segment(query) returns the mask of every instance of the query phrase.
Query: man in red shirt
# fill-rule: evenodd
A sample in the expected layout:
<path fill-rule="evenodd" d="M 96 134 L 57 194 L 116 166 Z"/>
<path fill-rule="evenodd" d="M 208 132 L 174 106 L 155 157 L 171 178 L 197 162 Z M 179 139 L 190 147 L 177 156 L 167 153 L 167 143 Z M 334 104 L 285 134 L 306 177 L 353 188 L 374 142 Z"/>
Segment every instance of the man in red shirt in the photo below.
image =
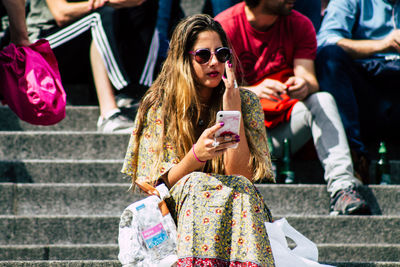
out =
<path fill-rule="evenodd" d="M 314 69 L 314 62 L 317 46 L 315 30 L 310 20 L 298 12 L 293 10 L 295 0 L 246 0 L 219 14 L 215 19 L 221 23 L 229 38 L 240 61 L 238 72 L 243 74 L 246 89 L 253 91 L 260 98 L 265 114 L 265 123 L 268 133 L 272 138 L 273 145 L 277 156 L 281 156 L 281 145 L 284 138 L 291 139 L 291 152 L 296 152 L 312 137 L 318 156 L 325 171 L 324 177 L 331 197 L 330 214 L 370 214 L 370 209 L 365 201 L 357 191 L 357 186 L 362 183 L 355 177 L 348 144 L 341 120 L 333 97 L 325 92 L 318 92 L 319 88 Z"/>

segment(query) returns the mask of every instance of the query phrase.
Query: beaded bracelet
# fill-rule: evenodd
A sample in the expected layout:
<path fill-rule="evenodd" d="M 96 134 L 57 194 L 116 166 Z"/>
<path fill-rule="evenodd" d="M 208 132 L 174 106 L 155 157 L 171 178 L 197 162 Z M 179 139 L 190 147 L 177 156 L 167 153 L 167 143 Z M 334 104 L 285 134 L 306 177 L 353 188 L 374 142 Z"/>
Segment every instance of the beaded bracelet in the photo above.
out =
<path fill-rule="evenodd" d="M 194 149 L 195 145 L 196 144 L 193 144 L 192 149 L 193 154 L 196 160 L 201 163 L 205 163 L 207 161 L 203 161 L 199 159 L 195 153 Z"/>

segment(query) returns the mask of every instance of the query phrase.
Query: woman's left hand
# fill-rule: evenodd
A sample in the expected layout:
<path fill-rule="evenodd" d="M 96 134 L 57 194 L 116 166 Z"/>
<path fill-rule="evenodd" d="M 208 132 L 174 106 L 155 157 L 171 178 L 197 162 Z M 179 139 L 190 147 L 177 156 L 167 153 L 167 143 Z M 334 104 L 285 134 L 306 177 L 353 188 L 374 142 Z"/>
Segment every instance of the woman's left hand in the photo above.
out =
<path fill-rule="evenodd" d="M 226 88 L 223 96 L 223 110 L 236 110 L 241 111 L 241 101 L 239 89 L 237 83 L 232 65 L 230 61 L 228 60 L 225 64 L 225 70 L 227 77 L 222 78 L 224 82 Z"/>

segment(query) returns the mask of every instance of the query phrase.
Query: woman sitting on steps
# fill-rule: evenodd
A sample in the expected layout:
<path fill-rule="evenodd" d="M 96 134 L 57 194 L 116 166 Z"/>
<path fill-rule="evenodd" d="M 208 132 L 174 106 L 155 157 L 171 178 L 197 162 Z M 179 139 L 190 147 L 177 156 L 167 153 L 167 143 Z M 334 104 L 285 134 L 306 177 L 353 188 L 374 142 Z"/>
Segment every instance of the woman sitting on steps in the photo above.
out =
<path fill-rule="evenodd" d="M 154 184 L 164 182 L 170 189 L 169 208 L 177 224 L 178 238 L 178 266 L 225 266 L 239 263 L 248 266 L 275 266 L 264 222 L 272 220 L 271 214 L 253 183 L 263 178 L 273 181 L 263 116 L 258 98 L 254 93 L 237 88 L 235 81 L 233 59 L 226 35 L 220 25 L 207 15 L 195 15 L 185 19 L 176 28 L 172 38 L 167 58 L 159 76 L 143 98 L 138 112 L 122 172 L 131 176 L 133 184 L 138 179 Z M 221 110 L 233 110 L 240 111 L 242 115 L 239 135 L 231 135 L 229 139 L 214 140 L 214 133 L 224 125 L 216 122 L 216 113 Z M 227 149 L 233 144 L 239 144 L 236 149 Z"/>

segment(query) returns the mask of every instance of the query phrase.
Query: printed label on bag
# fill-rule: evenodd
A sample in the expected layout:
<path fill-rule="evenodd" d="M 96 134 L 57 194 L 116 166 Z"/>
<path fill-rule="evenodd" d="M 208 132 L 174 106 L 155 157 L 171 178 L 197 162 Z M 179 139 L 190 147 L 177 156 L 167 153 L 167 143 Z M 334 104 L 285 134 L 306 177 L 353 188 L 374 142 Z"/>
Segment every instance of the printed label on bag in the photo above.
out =
<path fill-rule="evenodd" d="M 162 224 L 163 223 L 160 223 L 156 225 L 141 232 L 146 244 L 149 249 L 162 243 L 168 239 L 168 237 L 167 233 Z"/>
<path fill-rule="evenodd" d="M 142 204 L 136 207 L 137 212 L 138 211 L 146 207 L 144 206 L 146 205 Z"/>

